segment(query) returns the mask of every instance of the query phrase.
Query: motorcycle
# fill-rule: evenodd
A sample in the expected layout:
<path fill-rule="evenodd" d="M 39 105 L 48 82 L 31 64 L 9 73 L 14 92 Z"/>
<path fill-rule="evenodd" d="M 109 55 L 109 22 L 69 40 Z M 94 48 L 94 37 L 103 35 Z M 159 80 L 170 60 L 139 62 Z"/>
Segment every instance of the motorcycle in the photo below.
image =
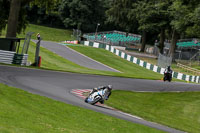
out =
<path fill-rule="evenodd" d="M 96 91 L 92 90 L 89 95 L 89 96 L 85 98 L 85 102 L 88 103 L 92 105 L 97 104 L 95 103 L 100 102 L 102 105 L 104 102 L 104 100 L 108 100 L 108 96 L 109 97 L 111 93 L 107 88 L 105 89 L 98 90 Z"/>
<path fill-rule="evenodd" d="M 168 80 L 170 83 L 172 79 L 172 73 L 166 72 L 164 74 L 164 78 L 163 79 L 164 81 Z"/>

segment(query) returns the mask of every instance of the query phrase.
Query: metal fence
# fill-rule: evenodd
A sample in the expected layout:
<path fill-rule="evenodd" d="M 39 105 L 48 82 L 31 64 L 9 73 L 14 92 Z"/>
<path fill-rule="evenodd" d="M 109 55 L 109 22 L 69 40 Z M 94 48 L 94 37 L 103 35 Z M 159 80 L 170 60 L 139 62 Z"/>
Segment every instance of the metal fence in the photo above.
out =
<path fill-rule="evenodd" d="M 187 42 L 196 41 L 200 41 L 200 39 L 198 38 L 190 38 L 188 39 L 181 39 L 177 41 L 180 42 Z"/>
<path fill-rule="evenodd" d="M 186 50 L 182 50 L 178 51 L 177 52 L 175 55 L 176 62 L 186 65 L 193 66 L 200 65 L 200 49 L 190 49 Z"/>
<path fill-rule="evenodd" d="M 22 54 L 27 54 L 28 52 L 30 42 L 31 38 L 31 36 L 35 33 L 33 32 L 28 32 L 26 35 L 23 46 L 21 53 Z M 18 54 L 18 51 L 17 52 Z"/>
<path fill-rule="evenodd" d="M 171 66 L 172 61 L 172 57 L 168 57 L 161 54 L 159 54 L 158 59 L 157 65 L 160 67 L 165 68 L 168 66 Z"/>
<path fill-rule="evenodd" d="M 75 29 L 73 29 L 73 37 L 77 39 L 75 40 L 79 40 L 80 42 L 80 38 L 82 34 L 81 30 Z"/>

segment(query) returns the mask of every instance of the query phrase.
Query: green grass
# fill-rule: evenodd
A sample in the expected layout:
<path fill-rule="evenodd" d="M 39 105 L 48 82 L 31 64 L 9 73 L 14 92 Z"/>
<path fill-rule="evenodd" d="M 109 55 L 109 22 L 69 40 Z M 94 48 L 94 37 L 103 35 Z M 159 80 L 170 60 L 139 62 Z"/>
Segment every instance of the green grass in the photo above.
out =
<path fill-rule="evenodd" d="M 124 73 L 113 72 L 107 71 L 103 71 L 85 68 L 65 59 L 62 57 L 42 47 L 41 47 L 40 51 L 40 55 L 42 58 L 42 63 L 41 68 L 44 69 L 56 70 L 63 71 L 80 73 L 89 74 L 94 74 L 111 76 L 128 77 L 134 78 L 153 79 L 161 79 L 162 75 L 158 74 L 146 69 L 120 58 L 113 54 L 103 49 L 98 49 L 90 47 L 86 47 L 81 45 L 80 46 L 76 46 L 77 48 L 92 52 L 94 56 L 100 58 L 105 59 L 104 61 L 98 60 L 99 61 L 105 64 L 123 72 Z M 34 56 L 35 50 L 35 45 L 32 41 L 29 48 L 29 56 L 28 60 L 32 63 L 34 62 L 35 54 Z M 102 56 L 102 52 L 103 54 L 104 52 L 103 57 Z"/>
<path fill-rule="evenodd" d="M 67 40 L 71 40 L 72 30 L 59 29 L 53 28 L 42 26 L 30 24 L 29 25 L 25 31 L 25 33 L 30 32 L 28 31 L 35 32 L 32 36 L 32 39 L 36 39 L 36 34 L 39 33 L 40 33 L 42 40 L 45 40 L 58 42 Z M 18 35 L 19 37 L 23 37 L 25 36 L 24 32 L 23 34 Z"/>
<path fill-rule="evenodd" d="M 70 46 L 69 47 L 93 59 L 111 67 L 118 70 L 122 72 L 121 74 L 119 73 L 118 73 L 112 76 L 119 76 L 135 78 L 146 79 L 161 79 L 162 77 L 162 75 L 154 72 L 145 68 L 143 68 L 138 65 L 123 59 L 110 52 L 103 49 L 99 49 L 91 47 L 83 46 L 78 47 Z"/>
<path fill-rule="evenodd" d="M 157 132 L 154 130 L 143 126 L 137 125 L 90 111 L 48 99 L 40 96 L 32 95 L 29 93 L 0 84 L 0 132 L 76 132 L 93 132 L 94 129 L 101 129 L 94 132 Z M 200 102 L 199 98 L 200 94 L 198 92 L 180 93 L 141 93 L 114 91 L 107 104 L 108 104 L 126 112 L 143 117 L 143 118 L 183 130 L 196 133 L 200 128 L 200 118 L 198 112 L 200 112 L 199 106 Z M 63 58 L 41 47 L 40 55 L 42 56 L 42 69 L 47 69 L 83 73 L 105 75 L 125 77 L 151 79 L 161 79 L 162 75 L 158 74 L 127 61 L 103 49 L 98 49 L 90 47 L 81 46 L 77 47 L 70 46 L 70 48 L 74 49 L 94 59 L 120 71 L 124 73 L 118 73 L 94 70 L 82 67 Z M 55 41 L 57 42 L 65 40 L 71 40 L 71 31 L 67 30 L 63 30 L 34 25 L 29 25 L 25 32 L 31 31 L 35 32 L 32 39 L 36 39 L 35 35 L 39 32 L 44 40 Z M 31 42 L 29 53 L 29 59 L 32 63 L 34 60 L 35 44 Z M 103 125 L 107 127 L 102 130 L 102 124 Z M 24 34 L 20 34 L 19 37 L 24 37 Z M 96 117 L 89 117 L 94 115 Z M 107 125 L 104 123 L 110 123 Z"/>
<path fill-rule="evenodd" d="M 110 97 L 109 101 L 106 104 L 113 107 L 123 111 L 134 115 L 139 116 L 147 120 L 155 122 L 169 126 L 177 129 L 186 131 L 192 133 L 199 133 L 200 129 L 200 92 L 192 92 L 170 93 L 144 93 L 125 91 L 115 90 Z"/>
<path fill-rule="evenodd" d="M 73 40 L 72 36 L 71 38 L 72 32 L 72 30 L 68 30 L 62 29 L 53 28 L 42 26 L 31 24 L 30 23 L 27 27 L 27 29 L 21 34 L 17 36 L 23 38 L 25 37 L 25 33 L 30 32 L 28 31 L 34 32 L 36 33 L 32 35 L 32 39 L 36 39 L 36 34 L 39 33 L 40 33 L 42 38 L 43 38 L 43 40 L 53 41 L 58 42 L 66 40 Z M 189 73 L 184 70 L 180 68 L 177 68 L 176 65 L 172 64 L 173 70 L 179 72 L 183 72 L 181 73 L 193 75 L 193 73 Z M 143 58 L 139 58 L 153 64 L 157 64 L 157 62 L 154 58 L 154 60 Z M 129 76 L 132 74 L 129 74 L 128 77 L 141 78 L 137 76 Z M 2 33 L 3 36 L 5 36 L 5 30 L 3 30 Z M 159 79 L 157 78 L 152 78 L 155 79 Z M 145 77 L 144 77 L 145 79 L 147 78 Z M 161 79 L 161 77 L 158 78 Z M 127 69 L 130 70 L 132 69 Z M 113 75 L 116 76 L 118 75 Z M 84 54 L 86 54 L 85 52 Z M 147 77 L 149 77 L 148 75 Z M 152 79 L 151 77 L 150 79 Z M 120 67 L 121 69 L 121 66 Z"/>
<path fill-rule="evenodd" d="M 32 34 L 32 39 L 37 39 L 36 37 L 37 33 L 40 33 L 42 40 L 52 41 L 57 42 L 68 40 L 73 40 L 72 36 L 71 38 L 72 32 L 72 30 L 62 29 L 52 28 L 38 25 L 30 24 L 29 24 L 24 32 L 16 36 L 20 38 L 25 38 L 26 33 L 30 32 L 34 32 L 33 36 Z M 6 29 L 2 31 L 2 36 L 3 38 L 6 34 Z"/>
<path fill-rule="evenodd" d="M 24 33 L 19 34 L 18 37 L 25 38 L 25 34 L 30 31 L 32 32 L 36 32 L 32 35 L 32 39 L 36 39 L 36 34 L 39 33 L 40 33 L 43 40 L 52 41 L 58 42 L 66 40 L 74 40 L 71 35 L 72 35 L 72 30 L 68 30 L 62 29 L 52 28 L 38 25 L 30 24 L 29 24 L 24 32 Z M 185 74 L 194 75 L 196 74 L 192 73 L 185 71 L 185 70 L 178 67 L 176 67 L 176 64 L 172 64 L 172 65 L 174 71 L 183 73 Z M 139 57 L 141 59 L 148 62 L 156 65 L 157 64 L 157 60 L 156 59 L 152 59 Z M 200 69 L 200 67 L 198 65 L 194 65 L 191 67 L 198 69 Z M 4 37 L 6 33 L 6 30 L 3 30 L 2 33 L 2 37 Z"/>
<path fill-rule="evenodd" d="M 44 97 L 29 93 L 19 89 L 0 84 L 0 132 L 3 133 L 60 133 L 64 132 L 71 133 L 103 133 L 101 132 L 108 133 L 130 133 L 134 132 L 139 133 L 161 133 L 161 131 L 137 124 L 132 123 L 124 120 L 122 120 L 109 116 L 96 112 L 71 105 L 67 104 Z"/>

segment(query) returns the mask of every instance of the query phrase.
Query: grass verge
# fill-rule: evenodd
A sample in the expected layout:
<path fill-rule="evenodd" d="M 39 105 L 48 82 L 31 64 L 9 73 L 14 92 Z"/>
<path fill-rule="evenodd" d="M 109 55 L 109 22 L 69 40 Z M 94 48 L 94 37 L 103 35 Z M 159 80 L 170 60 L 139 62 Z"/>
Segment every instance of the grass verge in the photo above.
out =
<path fill-rule="evenodd" d="M 36 34 L 39 33 L 40 33 L 43 40 L 53 41 L 58 42 L 66 40 L 73 40 L 72 36 L 72 31 L 70 30 L 61 29 L 53 28 L 42 26 L 31 24 L 29 24 L 24 32 L 24 33 L 19 34 L 18 37 L 24 38 L 25 37 L 25 33 L 30 32 L 28 31 L 35 32 L 32 36 L 32 39 L 36 39 Z M 128 67 L 124 65 L 119 64 L 114 64 L 119 66 L 118 67 L 117 70 L 119 68 L 124 69 L 122 68 L 128 69 L 123 71 L 123 72 L 126 71 L 128 72 L 125 74 L 120 76 L 127 77 L 136 78 L 140 78 L 141 76 L 133 76 L 132 77 L 133 73 L 140 73 L 140 71 L 133 71 L 133 69 L 131 69 L 129 68 L 133 66 L 130 66 Z M 153 76 L 147 76 L 149 75 L 145 76 L 146 74 L 142 76 L 145 77 L 143 78 L 151 77 L 148 79 L 161 79 L 162 77 L 163 76 L 158 76 L 155 74 L 151 75 Z M 175 67 L 175 65 L 172 65 L 174 71 L 181 72 L 185 73 L 185 71 L 179 68 Z M 154 62 L 157 62 L 155 61 L 156 60 L 142 59 L 153 64 L 157 64 Z M 3 30 L 2 33 L 3 36 L 5 36 L 5 30 Z M 100 72 L 93 72 L 89 74 L 97 74 Z M 84 54 L 89 54 L 86 49 L 86 52 L 85 50 Z M 103 75 L 113 75 L 109 73 L 107 73 Z M 115 74 L 112 76 L 119 76 L 117 73 L 117 75 L 115 75 Z M 36 51 L 30 51 L 33 53 Z M 100 55 L 101 58 L 102 54 L 102 52 Z M 47 66 L 50 67 L 55 67 L 53 66 Z M 115 62 L 117 63 L 122 63 L 120 62 Z M 131 73 L 130 73 L 127 71 L 131 71 Z M 46 68 L 44 69 L 48 69 L 50 68 Z M 134 70 L 138 70 L 136 69 L 138 68 L 134 69 Z M 83 48 L 82 53 L 84 50 Z M 95 52 L 91 53 L 94 54 Z M 80 49 L 79 52 L 81 52 Z M 112 64 L 110 65 L 114 66 Z M 144 71 L 145 73 L 146 71 L 146 70 Z M 146 72 L 148 73 L 149 73 L 148 71 Z M 137 75 L 137 74 L 133 74 L 135 75 Z M 90 57 L 92 57 L 91 55 Z M 32 58 L 34 58 L 33 56 Z M 60 68 L 59 70 L 61 70 Z M 101 71 L 100 73 L 102 73 Z M 188 74 L 190 74 L 189 72 Z M 54 69 L 55 71 L 55 68 Z"/>
<path fill-rule="evenodd" d="M 108 75 L 112 76 L 116 72 L 103 71 L 91 69 L 84 67 L 78 65 L 50 51 L 42 47 L 40 49 L 40 55 L 42 58 L 41 69 L 47 69 L 61 71 L 73 72 L 80 73 L 91 74 Z M 31 42 L 30 45 L 28 55 L 28 62 L 29 60 L 32 64 L 34 62 L 35 56 L 35 51 L 36 47 L 35 43 Z"/>
<path fill-rule="evenodd" d="M 42 47 L 40 49 L 40 55 L 42 58 L 42 62 L 41 69 L 45 69 L 61 71 L 72 72 L 88 74 L 95 74 L 100 75 L 115 76 L 124 77 L 150 79 L 161 79 L 162 75 L 153 72 L 149 70 L 143 68 L 139 66 L 120 58 L 113 54 L 103 49 L 98 49 L 90 47 L 86 47 L 81 45 L 79 46 L 74 46 L 72 47 L 77 47 L 80 49 L 84 48 L 84 50 L 93 52 L 93 56 L 100 58 L 102 58 L 106 59 L 104 61 L 98 60 L 96 61 L 98 61 L 114 68 L 121 71 L 122 73 L 106 71 L 103 71 L 86 68 L 78 65 L 68 60 L 67 60 L 60 56 Z M 32 63 L 34 62 L 35 54 L 34 56 L 35 50 L 35 43 L 31 42 L 30 45 L 28 55 L 28 60 Z M 104 56 L 102 57 L 102 52 Z"/>
<path fill-rule="evenodd" d="M 161 79 L 163 76 L 160 74 L 154 72 L 145 68 L 143 68 L 138 65 L 123 59 L 110 52 L 103 49 L 99 49 L 91 47 L 83 46 L 78 47 L 70 46 L 69 47 L 89 57 L 106 65 L 116 69 L 122 72 L 121 74 L 119 73 L 118 73 L 113 76 L 119 76 L 135 78 L 146 79 Z"/>
<path fill-rule="evenodd" d="M 0 108 L 1 106 L 0 113 L 0 132 L 6 133 L 10 132 L 15 133 L 32 133 L 36 132 L 45 133 L 59 133 L 63 132 L 76 133 L 103 133 L 101 132 L 110 133 L 130 133 L 134 132 L 141 133 L 160 133 L 162 132 L 151 128 L 115 118 L 99 113 L 71 105 L 67 104 L 44 97 L 32 94 L 19 89 L 0 84 Z"/>
<path fill-rule="evenodd" d="M 39 33 L 40 33 L 43 40 L 58 42 L 66 40 L 73 40 L 75 39 L 71 36 L 72 34 L 72 30 L 60 29 L 47 27 L 38 25 L 30 24 L 29 24 L 24 32 L 24 33 L 19 34 L 18 37 L 23 38 L 25 38 L 25 34 L 28 32 L 34 32 L 33 36 L 32 34 L 32 39 L 36 39 L 36 34 Z M 184 73 L 184 74 L 195 75 L 194 73 L 190 73 L 176 66 L 176 64 L 172 64 L 172 67 L 174 71 Z M 138 58 L 148 62 L 156 65 L 157 64 L 157 60 L 156 59 L 152 59 L 140 57 Z M 3 30 L 2 33 L 2 37 L 4 37 L 6 33 L 6 30 Z M 191 66 L 197 69 L 200 69 L 199 66 L 195 65 L 196 66 Z"/>
<path fill-rule="evenodd" d="M 42 26 L 31 24 L 30 24 L 27 28 L 25 32 L 26 33 L 30 31 L 33 32 L 35 32 L 32 37 L 32 39 L 36 39 L 36 34 L 39 33 L 40 33 L 42 40 L 45 40 L 58 42 L 68 40 L 74 39 L 70 36 L 72 35 L 72 30 L 68 30 L 62 29 L 53 28 Z M 21 34 L 18 36 L 25 36 L 25 34 Z"/>
<path fill-rule="evenodd" d="M 72 30 L 60 29 L 54 28 L 43 26 L 31 24 L 29 24 L 23 33 L 17 35 L 17 37 L 21 38 L 25 38 L 26 33 L 30 32 L 34 32 L 33 36 L 32 34 L 32 39 L 37 39 L 36 37 L 37 33 L 40 33 L 42 40 L 52 41 L 57 42 L 68 40 L 72 40 L 73 38 L 71 37 L 72 33 Z M 3 38 L 6 34 L 6 29 L 2 31 L 2 36 Z"/>
<path fill-rule="evenodd" d="M 194 72 L 188 71 L 184 69 L 177 66 L 177 63 L 172 63 L 171 68 L 172 66 L 173 71 L 178 72 L 189 75 L 194 75 L 199 76 L 199 74 Z M 139 57 L 140 59 L 155 65 L 157 65 L 157 59 L 147 58 L 143 57 Z M 193 65 L 190 67 L 195 68 L 200 70 L 200 66 L 198 65 Z"/>
<path fill-rule="evenodd" d="M 117 90 L 113 91 L 111 96 L 109 100 L 106 104 L 113 107 L 123 111 L 143 118 L 147 120 L 159 123 L 165 125 L 192 133 L 199 133 L 200 129 L 200 92 L 192 92 L 170 93 L 152 93 L 148 92 L 148 93 L 133 92 L 127 91 L 126 91 Z"/>

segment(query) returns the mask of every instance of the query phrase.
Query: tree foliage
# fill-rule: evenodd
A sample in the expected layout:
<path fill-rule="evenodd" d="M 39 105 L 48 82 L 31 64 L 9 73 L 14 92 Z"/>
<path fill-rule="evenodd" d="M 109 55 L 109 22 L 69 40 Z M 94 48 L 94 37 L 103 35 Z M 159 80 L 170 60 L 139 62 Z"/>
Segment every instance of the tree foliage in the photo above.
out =
<path fill-rule="evenodd" d="M 103 0 L 63 0 L 62 3 L 59 8 L 59 12 L 64 24 L 66 28 L 76 28 L 87 32 L 90 31 L 94 31 L 97 24 L 98 23 L 103 23 L 105 18 L 104 12 L 105 9 L 103 5 Z"/>
<path fill-rule="evenodd" d="M 159 38 L 160 42 L 161 53 L 163 48 L 165 38 L 172 40 L 172 54 L 174 51 L 177 38 L 200 37 L 200 0 L 164 0 L 166 1 L 160 0 L 17 0 L 21 2 L 20 6 L 20 10 L 19 21 L 17 27 L 17 33 L 21 32 L 26 26 L 28 22 L 32 23 L 43 24 L 53 26 L 64 26 L 67 28 L 77 28 L 85 32 L 95 32 L 96 27 L 98 22 L 101 24 L 99 29 L 106 30 L 110 30 L 115 29 L 134 33 L 143 35 L 142 44 L 142 51 L 143 50 L 147 41 Z M 0 4 L 2 8 L 0 10 L 2 14 L 0 20 L 0 31 L 5 27 L 8 20 L 9 9 L 11 0 L 0 0 Z"/>
<path fill-rule="evenodd" d="M 183 37 L 181 38 L 188 37 L 200 37 L 199 33 L 200 22 L 199 24 L 200 19 L 199 15 L 200 9 L 200 1 L 196 0 L 189 0 L 191 1 L 183 0 L 165 0 L 167 1 L 159 0 L 115 0 L 113 4 L 114 4 L 107 12 L 108 17 L 108 21 L 127 29 L 127 27 L 133 27 L 133 25 L 137 25 L 138 31 L 143 33 L 142 50 L 143 51 L 148 33 L 152 33 L 157 34 L 160 38 L 160 45 L 161 53 L 164 45 L 165 36 L 166 36 L 165 31 L 171 31 L 171 35 L 167 35 L 168 39 L 172 39 L 173 44 L 172 45 L 172 54 L 174 51 L 176 42 L 178 38 Z"/>
<path fill-rule="evenodd" d="M 7 19 L 6 18 L 7 24 L 7 32 L 6 37 L 16 37 L 16 33 L 20 33 L 22 30 L 26 28 L 26 26 L 28 23 L 26 16 L 27 15 L 26 11 L 24 7 L 25 6 L 28 4 L 32 3 L 33 4 L 37 4 L 42 7 L 42 6 L 49 7 L 46 9 L 52 10 L 50 9 L 54 7 L 54 3 L 58 2 L 59 0 L 27 0 L 12 0 L 8 1 L 10 4 L 10 10 L 9 8 L 5 9 L 9 11 L 9 15 Z"/>
<path fill-rule="evenodd" d="M 112 2 L 111 1 L 112 5 L 106 12 L 107 18 L 107 23 L 111 23 L 122 28 L 127 31 L 131 31 L 131 28 L 134 27 L 137 22 L 135 21 L 136 23 L 132 22 L 137 19 L 135 19 L 135 14 L 129 14 L 131 13 L 132 5 L 132 1 L 130 0 L 116 0 Z"/>
<path fill-rule="evenodd" d="M 194 35 L 192 32 L 188 32 L 192 30 L 193 28 L 193 32 L 197 32 L 198 29 L 200 25 L 199 20 L 200 20 L 199 13 L 200 5 L 200 1 L 196 0 L 192 0 L 188 1 L 184 0 L 175 0 L 172 4 L 169 9 L 172 17 L 173 18 L 171 22 L 171 26 L 175 28 L 183 37 L 187 37 L 193 35 L 195 37 L 200 37 L 199 34 Z"/>
<path fill-rule="evenodd" d="M 1 14 L 0 21 L 0 34 L 2 30 L 6 27 L 8 16 L 9 10 L 8 12 L 9 6 L 9 1 L 7 0 L 0 0 L 0 8 L 1 6 L 0 10 Z"/>

